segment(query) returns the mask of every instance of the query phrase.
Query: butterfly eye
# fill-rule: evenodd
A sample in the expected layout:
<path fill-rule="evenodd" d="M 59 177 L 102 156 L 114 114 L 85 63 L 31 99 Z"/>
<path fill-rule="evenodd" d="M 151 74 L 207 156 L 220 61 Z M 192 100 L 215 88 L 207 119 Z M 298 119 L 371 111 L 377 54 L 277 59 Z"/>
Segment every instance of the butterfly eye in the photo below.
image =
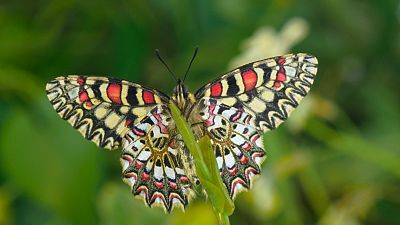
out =
<path fill-rule="evenodd" d="M 183 89 L 183 92 L 184 94 L 188 93 L 188 87 L 186 85 L 182 85 Z"/>
<path fill-rule="evenodd" d="M 177 87 L 176 85 L 173 89 L 173 93 L 176 94 L 177 92 L 178 85 Z"/>

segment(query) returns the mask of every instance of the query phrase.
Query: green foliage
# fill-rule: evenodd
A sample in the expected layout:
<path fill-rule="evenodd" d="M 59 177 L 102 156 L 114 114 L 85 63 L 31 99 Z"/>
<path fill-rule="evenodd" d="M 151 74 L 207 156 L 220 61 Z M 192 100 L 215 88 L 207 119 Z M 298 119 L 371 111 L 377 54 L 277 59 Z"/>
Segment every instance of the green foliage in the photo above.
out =
<path fill-rule="evenodd" d="M 0 225 L 5 224 L 83 224 L 216 224 L 217 220 L 211 207 L 202 198 L 194 200 L 184 214 L 178 210 L 166 215 L 161 210 L 146 208 L 142 202 L 133 198 L 128 186 L 122 183 L 120 176 L 121 170 L 118 160 L 120 152 L 100 150 L 91 143 L 86 141 L 53 111 L 46 98 L 44 88 L 47 81 L 61 74 L 94 74 L 122 78 L 170 93 L 174 82 L 152 52 L 158 47 L 178 76 L 184 72 L 195 46 L 201 48 L 186 82 L 192 91 L 229 70 L 228 65 L 249 48 L 247 40 L 263 27 L 266 34 L 277 33 L 284 35 L 273 38 L 261 38 L 259 46 L 267 56 L 295 33 L 280 33 L 293 17 L 301 18 L 307 26 L 303 39 L 288 48 L 292 52 L 308 52 L 318 57 L 320 63 L 318 75 L 311 92 L 284 125 L 264 135 L 268 158 L 264 163 L 261 175 L 254 183 L 251 191 L 239 195 L 235 202 L 235 211 L 230 217 L 231 224 L 321 224 L 400 224 L 398 213 L 400 209 L 400 170 L 398 160 L 400 153 L 400 82 L 399 5 L 398 1 L 332 1 L 259 1 L 230 0 L 168 1 L 63 1 L 33 1 L 23 0 L 0 2 Z"/>

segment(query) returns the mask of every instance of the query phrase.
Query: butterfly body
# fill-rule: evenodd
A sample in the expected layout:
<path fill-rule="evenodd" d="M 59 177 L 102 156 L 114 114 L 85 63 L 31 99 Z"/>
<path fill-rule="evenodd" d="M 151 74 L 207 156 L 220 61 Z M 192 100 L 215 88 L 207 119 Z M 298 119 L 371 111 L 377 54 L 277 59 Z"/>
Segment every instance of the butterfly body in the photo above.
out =
<path fill-rule="evenodd" d="M 172 117 L 168 106 L 171 101 L 177 106 L 191 127 L 197 140 L 206 135 L 210 137 L 220 174 L 230 197 L 234 199 L 240 191 L 250 189 L 254 176 L 260 173 L 261 164 L 265 157 L 262 133 L 275 128 L 287 119 L 292 110 L 297 107 L 299 102 L 308 92 L 316 74 L 317 62 L 315 57 L 305 54 L 290 54 L 254 62 L 240 67 L 205 85 L 194 94 L 190 93 L 185 85 L 179 79 L 171 97 L 156 90 L 123 80 L 100 77 L 89 77 L 76 75 L 59 77 L 49 82 L 46 87 L 48 97 L 55 110 L 87 139 L 104 148 L 111 149 L 122 148 L 121 160 L 123 180 L 130 185 L 133 194 L 143 199 L 147 206 L 162 206 L 167 212 L 176 207 L 184 208 L 194 195 L 194 188 L 198 182 L 192 156 L 186 147 Z"/>

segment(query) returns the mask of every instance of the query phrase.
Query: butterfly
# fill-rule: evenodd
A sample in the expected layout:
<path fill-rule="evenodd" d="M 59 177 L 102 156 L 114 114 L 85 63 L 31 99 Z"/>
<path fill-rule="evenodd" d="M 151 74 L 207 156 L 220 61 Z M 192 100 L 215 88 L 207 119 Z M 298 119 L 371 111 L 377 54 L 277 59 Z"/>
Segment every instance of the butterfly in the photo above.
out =
<path fill-rule="evenodd" d="M 134 196 L 142 198 L 149 207 L 159 206 L 168 212 L 175 208 L 185 208 L 194 196 L 196 186 L 199 185 L 192 157 L 181 137 L 171 116 L 169 105 L 170 100 L 174 102 L 192 129 L 197 140 L 206 135 L 210 138 L 220 174 L 230 198 L 234 200 L 239 192 L 250 189 L 253 180 L 260 172 L 260 168 L 265 156 L 262 134 L 277 127 L 286 120 L 302 99 L 308 93 L 316 75 L 318 62 L 315 57 L 307 54 L 299 53 L 270 58 L 250 63 L 235 69 L 201 87 L 195 94 L 190 93 L 183 81 L 178 80 L 171 97 L 157 90 L 124 80 L 101 77 L 82 76 L 78 75 L 60 76 L 47 83 L 46 90 L 49 101 L 61 118 L 67 121 L 86 138 L 100 147 L 108 149 L 123 149 L 120 157 L 123 179 L 130 187 Z"/>

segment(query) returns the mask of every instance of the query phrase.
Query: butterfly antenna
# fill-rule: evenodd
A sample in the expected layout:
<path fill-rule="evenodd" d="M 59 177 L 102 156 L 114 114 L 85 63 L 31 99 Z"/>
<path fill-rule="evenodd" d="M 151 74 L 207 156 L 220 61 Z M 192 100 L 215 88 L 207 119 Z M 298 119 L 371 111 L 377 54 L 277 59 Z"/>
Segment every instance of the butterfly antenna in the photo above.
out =
<path fill-rule="evenodd" d="M 170 73 L 176 82 L 178 82 L 178 81 L 175 75 L 170 69 L 168 65 L 166 63 L 162 58 L 160 55 L 159 50 L 160 49 L 156 49 L 155 51 L 156 55 L 158 58 L 160 60 Z"/>
<path fill-rule="evenodd" d="M 199 48 L 197 46 L 194 52 L 193 56 L 191 60 L 184 76 L 183 81 L 184 82 L 190 69 L 193 62 L 197 54 Z"/>

